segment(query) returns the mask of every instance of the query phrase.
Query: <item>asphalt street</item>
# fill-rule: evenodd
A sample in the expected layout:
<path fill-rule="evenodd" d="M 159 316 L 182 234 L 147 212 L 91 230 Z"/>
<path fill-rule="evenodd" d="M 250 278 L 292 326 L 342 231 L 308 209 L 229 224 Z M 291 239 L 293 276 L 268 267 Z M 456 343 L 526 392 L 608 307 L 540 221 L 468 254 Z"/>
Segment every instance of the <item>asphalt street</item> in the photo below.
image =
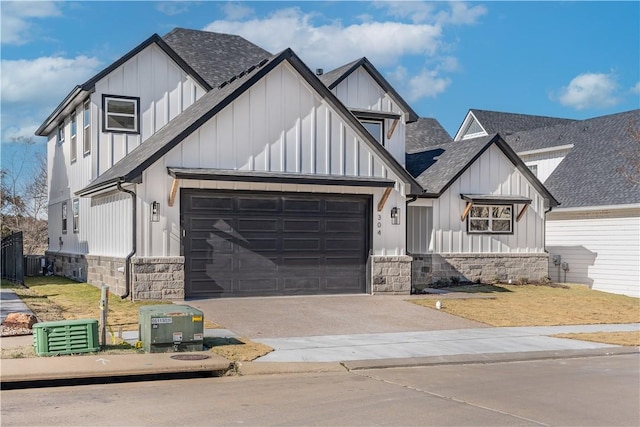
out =
<path fill-rule="evenodd" d="M 135 425 L 141 426 L 188 425 L 192 426 L 233 425 L 331 425 L 335 426 L 378 425 L 439 425 L 473 426 L 488 425 L 513 426 L 531 425 L 640 426 L 639 355 L 627 355 L 539 361 L 347 371 L 316 374 L 260 375 L 34 389 L 1 391 L 2 426 L 112 426 Z"/>

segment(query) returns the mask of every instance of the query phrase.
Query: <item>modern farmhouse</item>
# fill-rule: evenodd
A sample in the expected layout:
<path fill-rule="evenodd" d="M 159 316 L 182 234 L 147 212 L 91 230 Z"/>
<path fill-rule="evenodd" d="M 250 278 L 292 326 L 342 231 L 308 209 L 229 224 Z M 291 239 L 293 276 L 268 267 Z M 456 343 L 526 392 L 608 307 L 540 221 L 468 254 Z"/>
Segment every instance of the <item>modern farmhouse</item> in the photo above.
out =
<path fill-rule="evenodd" d="M 495 277 L 539 280 L 548 275 L 544 238 L 545 214 L 558 203 L 500 135 L 492 134 L 468 144 L 455 144 L 435 120 L 420 118 L 367 59 L 362 58 L 330 72 L 311 71 L 290 48 L 273 55 L 239 36 L 176 28 L 164 36 L 153 35 L 85 83 L 76 86 L 36 131 L 48 139 L 49 187 L 49 259 L 55 261 L 55 272 L 97 285 L 108 284 L 118 295 L 135 299 L 164 299 L 346 293 L 409 293 L 412 286 L 442 279 L 490 280 Z"/>

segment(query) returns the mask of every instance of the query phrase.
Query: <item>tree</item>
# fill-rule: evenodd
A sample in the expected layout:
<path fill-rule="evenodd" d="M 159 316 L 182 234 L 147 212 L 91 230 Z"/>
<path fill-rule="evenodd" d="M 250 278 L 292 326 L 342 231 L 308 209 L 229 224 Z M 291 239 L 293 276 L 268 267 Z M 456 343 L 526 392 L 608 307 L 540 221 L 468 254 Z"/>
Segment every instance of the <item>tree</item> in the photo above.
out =
<path fill-rule="evenodd" d="M 47 186 L 47 164 L 45 154 L 37 151 L 38 148 L 33 138 L 20 138 L 12 140 L 14 151 L 3 159 L 4 166 L 0 169 L 1 189 L 1 214 L 2 218 L 1 233 L 3 237 L 15 232 L 23 231 L 23 238 L 24 254 L 43 254 L 47 247 L 47 205 L 48 201 Z M 7 150 L 3 150 L 4 157 Z"/>

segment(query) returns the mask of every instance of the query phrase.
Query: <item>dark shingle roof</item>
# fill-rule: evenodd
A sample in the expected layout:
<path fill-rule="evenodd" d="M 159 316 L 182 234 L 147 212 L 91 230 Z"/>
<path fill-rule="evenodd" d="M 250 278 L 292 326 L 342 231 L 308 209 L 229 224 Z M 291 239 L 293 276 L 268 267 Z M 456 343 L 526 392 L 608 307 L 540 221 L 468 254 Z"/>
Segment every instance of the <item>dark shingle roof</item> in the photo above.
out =
<path fill-rule="evenodd" d="M 474 109 L 470 110 L 486 131 L 489 134 L 500 132 L 503 135 L 508 135 L 515 132 L 538 128 L 570 123 L 574 120 L 559 118 L 522 114 L 500 112 Z"/>
<path fill-rule="evenodd" d="M 527 179 L 542 196 L 548 199 L 551 206 L 557 206 L 557 201 L 552 194 L 531 172 L 518 156 L 498 134 L 486 136 L 467 140 L 463 142 L 445 144 L 438 146 L 434 146 L 422 152 L 407 154 L 406 159 L 406 164 L 409 171 L 424 188 L 426 194 L 432 197 L 438 197 L 454 182 L 491 146 L 495 144 Z"/>
<path fill-rule="evenodd" d="M 137 147 L 121 160 L 76 194 L 85 196 L 115 185 L 119 182 L 137 182 L 145 170 L 233 101 L 279 64 L 286 60 L 348 121 L 363 140 L 378 154 L 383 158 L 394 172 L 411 184 L 410 194 L 418 194 L 422 192 L 420 185 L 413 178 L 371 135 L 360 123 L 314 75 L 290 48 L 280 53 L 251 66 L 210 91 Z"/>
<path fill-rule="evenodd" d="M 436 119 L 430 118 L 420 118 L 412 123 L 408 123 L 406 127 L 406 153 L 410 154 L 424 151 L 429 148 L 443 144 L 452 142 L 454 140 L 451 137 Z"/>
<path fill-rule="evenodd" d="M 507 141 L 517 152 L 573 144 L 573 148 L 546 181 L 545 184 L 561 203 L 563 208 L 572 207 L 601 206 L 640 203 L 640 187 L 624 177 L 619 171 L 631 162 L 631 157 L 640 151 L 640 142 L 637 137 L 640 130 L 640 109 L 632 111 L 573 122 L 569 124 L 521 132 L 507 137 Z"/>
<path fill-rule="evenodd" d="M 176 52 L 176 53 L 213 87 L 217 86 L 252 65 L 272 56 L 272 54 L 237 35 L 233 35 L 179 28 L 176 28 L 161 38 Z"/>

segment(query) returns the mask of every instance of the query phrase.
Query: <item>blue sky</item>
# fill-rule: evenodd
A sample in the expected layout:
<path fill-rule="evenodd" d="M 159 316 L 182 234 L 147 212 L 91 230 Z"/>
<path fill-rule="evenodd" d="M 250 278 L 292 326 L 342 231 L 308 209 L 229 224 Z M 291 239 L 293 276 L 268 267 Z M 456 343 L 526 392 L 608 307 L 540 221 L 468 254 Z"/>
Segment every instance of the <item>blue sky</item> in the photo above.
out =
<path fill-rule="evenodd" d="M 435 117 L 452 136 L 470 108 L 572 118 L 586 118 L 639 108 L 640 86 L 640 2 L 480 2 L 351 2 L 335 1 L 313 2 L 222 2 L 215 1 L 7 2 L 0 2 L 1 28 L 1 130 L 3 167 L 9 162 L 13 138 L 30 136 L 74 86 L 82 83 L 154 33 L 164 35 L 176 26 L 237 34 L 274 53 L 290 46 L 312 69 L 323 68 L 327 71 L 363 56 L 367 57 L 421 116 Z M 44 150 L 44 138 L 37 138 L 39 150 Z"/>

